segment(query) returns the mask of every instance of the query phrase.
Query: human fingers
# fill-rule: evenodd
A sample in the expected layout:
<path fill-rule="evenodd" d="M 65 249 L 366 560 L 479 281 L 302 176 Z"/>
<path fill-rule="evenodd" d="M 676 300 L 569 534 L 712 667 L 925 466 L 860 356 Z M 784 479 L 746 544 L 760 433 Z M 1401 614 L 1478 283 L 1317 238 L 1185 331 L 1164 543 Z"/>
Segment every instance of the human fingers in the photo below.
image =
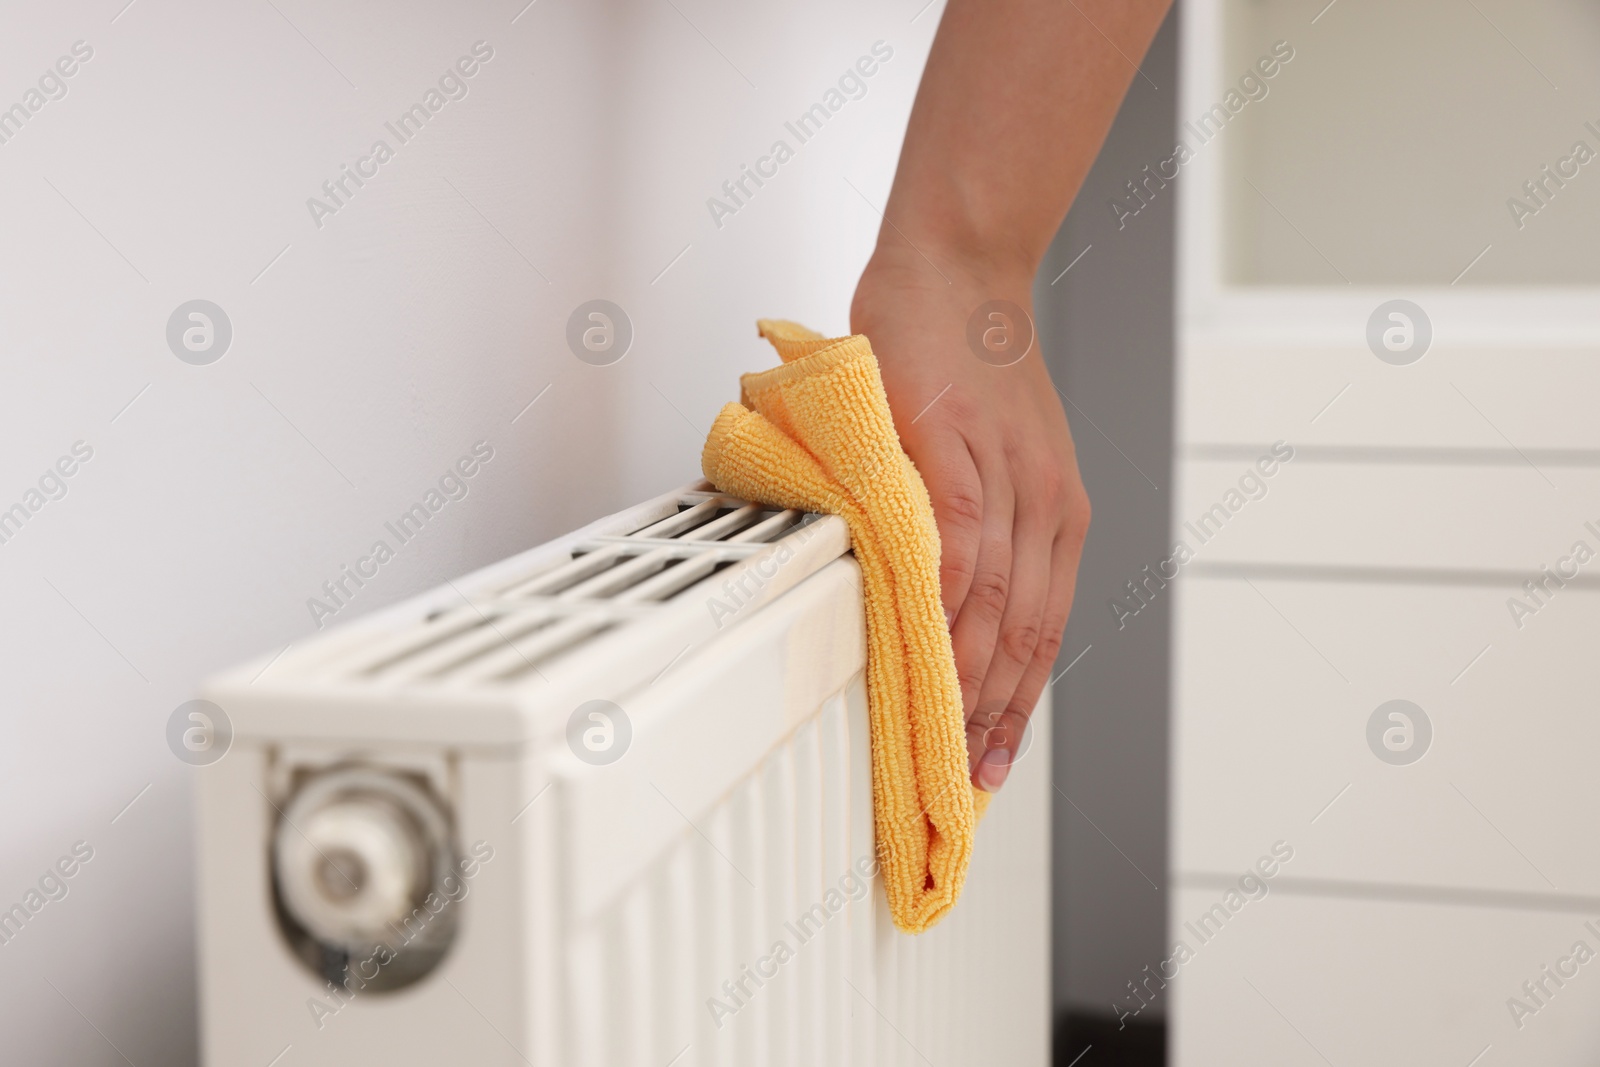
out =
<path fill-rule="evenodd" d="M 1012 706 L 1014 694 L 1035 657 L 1036 648 L 1043 636 L 1044 614 L 1052 582 L 1052 548 L 1056 533 L 1055 518 L 1032 494 L 1026 482 L 1017 489 L 1016 519 L 1009 590 L 993 654 L 982 683 L 975 707 L 1004 710 Z M 1005 746 L 986 734 L 985 749 L 991 751 Z M 1001 782 L 1009 759 L 999 765 Z M 1009 746 L 1011 755 L 1017 751 L 1014 743 Z"/>
<path fill-rule="evenodd" d="M 1076 578 L 1088 519 L 1088 506 L 1085 498 L 1072 523 L 1063 528 L 1053 545 L 1050 586 L 1043 612 L 1040 635 L 1032 659 L 1009 699 L 999 711 L 990 715 L 993 724 L 979 735 L 984 750 L 968 755 L 974 783 L 992 792 L 1002 786 L 1011 768 L 1026 752 L 1027 726 L 1052 675 L 1074 595 Z M 969 748 L 973 737 L 969 729 Z"/>
<path fill-rule="evenodd" d="M 942 602 L 948 624 L 952 627 L 971 587 L 978 559 L 983 517 L 983 491 L 979 475 L 966 442 L 955 429 L 934 426 L 907 442 L 907 450 L 923 479 L 929 493 L 941 546 L 939 570 Z"/>
<path fill-rule="evenodd" d="M 976 708 L 983 681 L 993 658 L 1011 586 L 1015 497 L 1011 481 L 998 447 L 980 447 L 975 458 L 982 487 L 983 513 L 971 583 L 956 613 L 952 633 L 956 668 L 961 687 L 965 716 L 969 721 Z"/>

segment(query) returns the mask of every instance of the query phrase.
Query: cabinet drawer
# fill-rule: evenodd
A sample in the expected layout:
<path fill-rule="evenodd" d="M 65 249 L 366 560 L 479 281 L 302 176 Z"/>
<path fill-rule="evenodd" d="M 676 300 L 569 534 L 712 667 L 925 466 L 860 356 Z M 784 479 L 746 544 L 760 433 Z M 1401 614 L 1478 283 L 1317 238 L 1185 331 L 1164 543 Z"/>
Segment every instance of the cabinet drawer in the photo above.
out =
<path fill-rule="evenodd" d="M 1600 952 L 1600 940 L 1579 914 L 1301 896 L 1279 888 L 1239 909 L 1206 944 L 1187 936 L 1193 954 L 1166 991 L 1172 993 L 1173 1067 L 1232 1067 L 1239 1064 L 1272 1064 L 1282 1067 L 1458 1065 L 1538 1064 L 1542 1067 L 1586 1067 L 1600 1056 L 1600 957 L 1561 965 L 1577 972 L 1560 987 L 1545 979 L 1552 995 L 1517 1027 L 1506 1000 L 1526 997 L 1521 983 L 1540 979 L 1543 966 L 1556 967 L 1580 940 Z M 1221 888 L 1193 887 L 1174 892 L 1171 916 L 1174 937 L 1223 899 Z"/>
<path fill-rule="evenodd" d="M 1354 318 L 1349 327 L 1352 344 L 1342 347 L 1186 343 L 1179 359 L 1178 439 L 1179 444 L 1250 443 L 1284 439 L 1298 444 L 1497 451 L 1600 450 L 1600 421 L 1594 417 L 1595 400 L 1600 396 L 1600 349 L 1575 347 L 1482 348 L 1436 343 L 1420 361 L 1408 366 L 1386 365 L 1364 346 L 1364 322 Z"/>
<path fill-rule="evenodd" d="M 1327 463 L 1298 449 L 1294 459 L 1277 464 L 1271 477 L 1258 477 L 1257 458 L 1269 454 L 1266 446 L 1227 459 L 1183 462 L 1179 466 L 1172 536 L 1185 542 L 1199 565 L 1254 563 L 1355 567 L 1426 571 L 1503 571 L 1516 585 L 1548 563 L 1553 567 L 1582 539 L 1595 554 L 1600 551 L 1600 468 L 1548 468 L 1542 473 L 1524 464 L 1479 467 L 1373 463 Z M 1580 584 L 1600 576 L 1599 555 Z"/>
<path fill-rule="evenodd" d="M 1281 838 L 1294 845 L 1296 875 L 1413 885 L 1471 887 L 1537 895 L 1600 894 L 1600 851 L 1593 849 L 1595 759 L 1600 747 L 1595 638 L 1600 632 L 1600 593 L 1585 589 L 1560 590 L 1518 629 L 1505 606 L 1507 591 L 1490 588 L 1193 577 L 1181 579 L 1175 595 L 1173 867 L 1182 873 L 1242 870 L 1264 846 Z M 1411 725 L 1382 713 L 1376 736 L 1368 731 L 1379 706 L 1396 699 L 1412 702 L 1422 713 L 1404 712 Z"/>

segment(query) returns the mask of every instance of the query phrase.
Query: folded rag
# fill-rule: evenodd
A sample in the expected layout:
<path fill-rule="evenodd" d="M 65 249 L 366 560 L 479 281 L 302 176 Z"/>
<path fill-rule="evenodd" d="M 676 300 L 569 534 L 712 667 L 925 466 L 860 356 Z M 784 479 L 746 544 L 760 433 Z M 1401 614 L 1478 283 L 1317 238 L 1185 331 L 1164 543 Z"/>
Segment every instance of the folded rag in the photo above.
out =
<path fill-rule="evenodd" d="M 940 542 L 926 486 L 899 443 L 877 363 L 866 336 L 829 339 L 793 323 L 761 319 L 758 332 L 775 346 L 784 365 L 741 377 L 741 404 L 727 404 L 713 425 L 702 454 L 703 473 L 719 490 L 772 506 L 836 514 L 846 519 L 864 582 L 867 644 L 867 680 L 877 846 L 892 918 L 900 929 L 917 934 L 933 925 L 953 907 L 963 886 L 977 824 L 990 795 L 970 785 L 961 694 L 939 587 Z"/>

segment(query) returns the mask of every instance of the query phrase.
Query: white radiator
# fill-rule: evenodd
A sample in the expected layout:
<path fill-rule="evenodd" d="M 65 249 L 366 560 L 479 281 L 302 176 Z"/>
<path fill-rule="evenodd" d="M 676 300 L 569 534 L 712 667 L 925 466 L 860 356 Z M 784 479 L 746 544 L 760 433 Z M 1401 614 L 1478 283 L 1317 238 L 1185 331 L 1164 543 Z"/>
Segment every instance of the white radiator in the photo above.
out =
<path fill-rule="evenodd" d="M 658 499 L 218 678 L 206 691 L 219 736 L 233 735 L 225 757 L 198 770 L 202 1051 L 209 1067 L 469 1063 L 475 1065 L 1044 1065 L 1048 1054 L 1049 710 L 1040 707 L 1032 747 L 983 821 L 963 900 L 939 927 L 915 938 L 894 929 L 875 873 L 859 574 L 842 520 L 761 509 L 699 486 Z"/>

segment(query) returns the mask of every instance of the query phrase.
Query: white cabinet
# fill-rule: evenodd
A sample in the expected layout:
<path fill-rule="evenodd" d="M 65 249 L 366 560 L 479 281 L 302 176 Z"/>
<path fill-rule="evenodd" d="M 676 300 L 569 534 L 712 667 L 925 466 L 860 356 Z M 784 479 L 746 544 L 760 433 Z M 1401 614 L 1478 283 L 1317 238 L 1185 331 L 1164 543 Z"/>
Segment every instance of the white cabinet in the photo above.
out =
<path fill-rule="evenodd" d="M 1182 162 L 1171 164 L 1180 201 L 1178 471 L 1172 539 L 1185 547 L 1143 594 L 1175 598 L 1171 939 L 1194 952 L 1173 977 L 1173 1063 L 1592 1063 L 1600 1048 L 1600 965 L 1576 956 L 1600 952 L 1600 861 L 1593 847 L 1600 674 L 1600 278 L 1600 12 L 1573 0 L 1382 3 L 1197 0 L 1183 10 Z M 1259 890 L 1252 866 L 1278 842 L 1294 850 Z M 1193 926 L 1205 914 L 1221 929 L 1200 945 Z M 1270 477 L 1255 464 L 1281 441 Z"/>

